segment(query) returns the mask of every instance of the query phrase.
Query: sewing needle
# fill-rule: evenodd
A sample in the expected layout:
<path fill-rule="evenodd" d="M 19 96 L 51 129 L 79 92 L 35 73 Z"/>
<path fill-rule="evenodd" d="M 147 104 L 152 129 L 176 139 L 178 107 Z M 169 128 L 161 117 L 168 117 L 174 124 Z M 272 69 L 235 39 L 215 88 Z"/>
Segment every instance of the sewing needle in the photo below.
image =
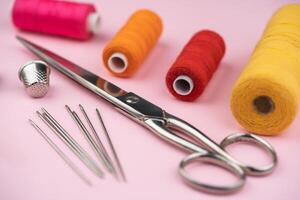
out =
<path fill-rule="evenodd" d="M 118 157 L 115 149 L 112 142 L 107 130 L 104 123 L 100 113 L 98 109 L 96 109 L 97 114 L 99 119 L 104 132 L 110 147 L 113 154 L 113 155 L 118 167 L 123 180 L 123 181 L 127 182 L 125 174 L 120 161 Z"/>
<path fill-rule="evenodd" d="M 69 158 L 58 146 L 54 143 L 40 127 L 30 119 L 28 121 L 35 129 L 45 140 L 52 148 L 63 160 L 80 178 L 84 181 L 87 185 L 92 186 L 92 183 L 86 177 L 82 172 Z"/>

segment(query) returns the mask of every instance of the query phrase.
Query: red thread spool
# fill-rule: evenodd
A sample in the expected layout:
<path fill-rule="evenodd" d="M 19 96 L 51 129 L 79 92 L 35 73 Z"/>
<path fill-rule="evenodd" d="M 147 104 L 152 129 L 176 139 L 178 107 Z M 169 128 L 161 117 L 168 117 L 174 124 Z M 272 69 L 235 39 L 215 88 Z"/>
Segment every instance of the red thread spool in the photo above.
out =
<path fill-rule="evenodd" d="M 202 93 L 216 70 L 225 52 L 225 44 L 223 39 L 220 35 L 215 32 L 208 30 L 204 30 L 195 34 L 185 46 L 166 75 L 166 83 L 169 90 L 175 97 L 181 100 L 186 101 L 192 101 L 199 97 Z"/>
<path fill-rule="evenodd" d="M 30 31 L 53 35 L 62 36 L 71 38 L 75 39 L 84 40 L 88 39 L 92 34 L 97 33 L 99 28 L 100 22 L 100 17 L 95 8 L 94 5 L 90 4 L 63 1 L 47 0 L 16 0 L 14 4 L 12 14 L 12 18 L 14 25 L 20 29 Z"/>

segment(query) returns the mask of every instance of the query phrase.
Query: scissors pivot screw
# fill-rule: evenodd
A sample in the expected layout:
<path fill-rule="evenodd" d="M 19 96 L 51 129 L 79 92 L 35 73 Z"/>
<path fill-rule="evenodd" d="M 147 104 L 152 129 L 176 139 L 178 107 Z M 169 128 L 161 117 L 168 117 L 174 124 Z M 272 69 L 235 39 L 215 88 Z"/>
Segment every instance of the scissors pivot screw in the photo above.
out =
<path fill-rule="evenodd" d="M 140 99 L 138 97 L 134 96 L 130 96 L 126 98 L 126 102 L 131 104 L 135 104 L 135 103 L 139 102 Z"/>

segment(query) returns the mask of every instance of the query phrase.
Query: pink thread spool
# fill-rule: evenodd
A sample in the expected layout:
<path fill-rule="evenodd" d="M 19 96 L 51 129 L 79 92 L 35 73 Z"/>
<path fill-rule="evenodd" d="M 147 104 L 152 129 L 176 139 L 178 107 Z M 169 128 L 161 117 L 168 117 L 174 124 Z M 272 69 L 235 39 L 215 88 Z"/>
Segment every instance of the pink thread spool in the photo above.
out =
<path fill-rule="evenodd" d="M 47 34 L 67 37 L 75 39 L 84 40 L 90 38 L 92 34 L 98 33 L 99 28 L 100 24 L 100 15 L 96 11 L 95 5 L 90 4 L 80 3 L 63 1 L 47 0 L 16 0 L 13 7 L 12 15 L 12 19 L 15 26 L 22 30 L 37 32 Z"/>

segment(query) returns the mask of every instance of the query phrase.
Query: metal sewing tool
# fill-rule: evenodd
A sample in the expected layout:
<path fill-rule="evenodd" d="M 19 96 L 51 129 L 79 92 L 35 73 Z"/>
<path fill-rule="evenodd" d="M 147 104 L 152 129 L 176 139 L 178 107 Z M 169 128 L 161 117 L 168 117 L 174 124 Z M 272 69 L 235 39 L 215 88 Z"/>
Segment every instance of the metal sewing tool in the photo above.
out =
<path fill-rule="evenodd" d="M 29 122 L 36 130 L 45 140 L 52 148 L 63 160 L 83 181 L 90 186 L 92 186 L 92 184 L 90 181 L 83 173 L 71 160 L 58 146 L 54 143 L 40 127 L 30 119 L 29 118 Z"/>
<path fill-rule="evenodd" d="M 104 175 L 102 171 L 96 164 L 88 154 L 68 133 L 53 117 L 53 116 L 48 113 L 44 108 L 42 108 L 42 112 L 41 114 L 38 110 L 36 113 L 44 123 L 61 139 L 74 154 L 88 167 L 91 171 L 95 173 L 98 177 L 103 178 Z"/>
<path fill-rule="evenodd" d="M 50 69 L 48 65 L 45 62 L 36 60 L 35 61 L 31 61 L 22 66 L 19 70 L 18 74 L 19 78 L 23 83 L 26 89 L 27 94 L 35 98 L 43 97 L 48 91 L 49 87 L 49 81 Z"/>
<path fill-rule="evenodd" d="M 234 134 L 226 137 L 219 145 L 199 130 L 183 120 L 174 116 L 157 106 L 132 92 L 128 92 L 92 73 L 87 70 L 48 50 L 24 39 L 20 37 L 16 37 L 23 45 L 40 58 L 59 71 L 76 82 L 95 93 L 114 107 L 124 115 L 132 119 L 166 141 L 180 148 L 192 153 L 180 162 L 179 168 L 179 172 L 184 181 L 193 187 L 204 192 L 215 193 L 227 193 L 234 192 L 242 188 L 245 182 L 247 176 L 261 176 L 269 174 L 273 171 L 277 163 L 277 156 L 275 151 L 271 145 L 260 137 L 252 134 L 240 133 L 242 134 Z M 186 166 L 195 161 L 203 163 L 209 163 L 226 169 L 238 178 L 238 181 L 233 184 L 226 185 L 212 184 L 208 184 L 195 179 L 186 170 Z M 226 146 L 239 141 L 249 142 L 262 148 L 271 156 L 272 162 L 268 166 L 258 167 L 244 164 L 238 161 L 225 151 Z M 183 138 L 177 133 L 179 132 L 188 136 Z M 110 92 L 112 89 L 113 93 Z"/>
<path fill-rule="evenodd" d="M 114 170 L 114 174 L 117 179 L 118 179 L 118 175 L 116 171 L 113 163 L 112 160 L 109 155 L 100 138 L 97 132 L 92 123 L 85 110 L 81 104 L 79 104 L 79 107 L 81 111 L 85 118 L 85 119 L 93 133 L 95 140 L 96 138 L 96 143 L 99 149 L 103 154 L 103 155 L 106 159 L 109 164 L 111 165 Z"/>
<path fill-rule="evenodd" d="M 101 150 L 97 145 L 95 141 L 83 123 L 75 111 L 72 111 L 68 105 L 65 106 L 65 107 L 72 118 L 77 125 L 80 130 L 91 147 L 95 153 L 98 159 L 100 160 L 110 173 L 115 174 L 115 171 L 113 167 L 106 158 Z"/>
<path fill-rule="evenodd" d="M 126 182 L 127 181 L 126 178 L 123 168 L 120 161 L 113 144 L 107 130 L 102 118 L 102 117 L 98 109 L 96 109 L 96 112 L 102 127 L 103 131 L 105 135 L 109 145 L 114 157 L 115 162 L 116 161 L 118 168 L 119 171 L 123 180 L 124 181 Z"/>

